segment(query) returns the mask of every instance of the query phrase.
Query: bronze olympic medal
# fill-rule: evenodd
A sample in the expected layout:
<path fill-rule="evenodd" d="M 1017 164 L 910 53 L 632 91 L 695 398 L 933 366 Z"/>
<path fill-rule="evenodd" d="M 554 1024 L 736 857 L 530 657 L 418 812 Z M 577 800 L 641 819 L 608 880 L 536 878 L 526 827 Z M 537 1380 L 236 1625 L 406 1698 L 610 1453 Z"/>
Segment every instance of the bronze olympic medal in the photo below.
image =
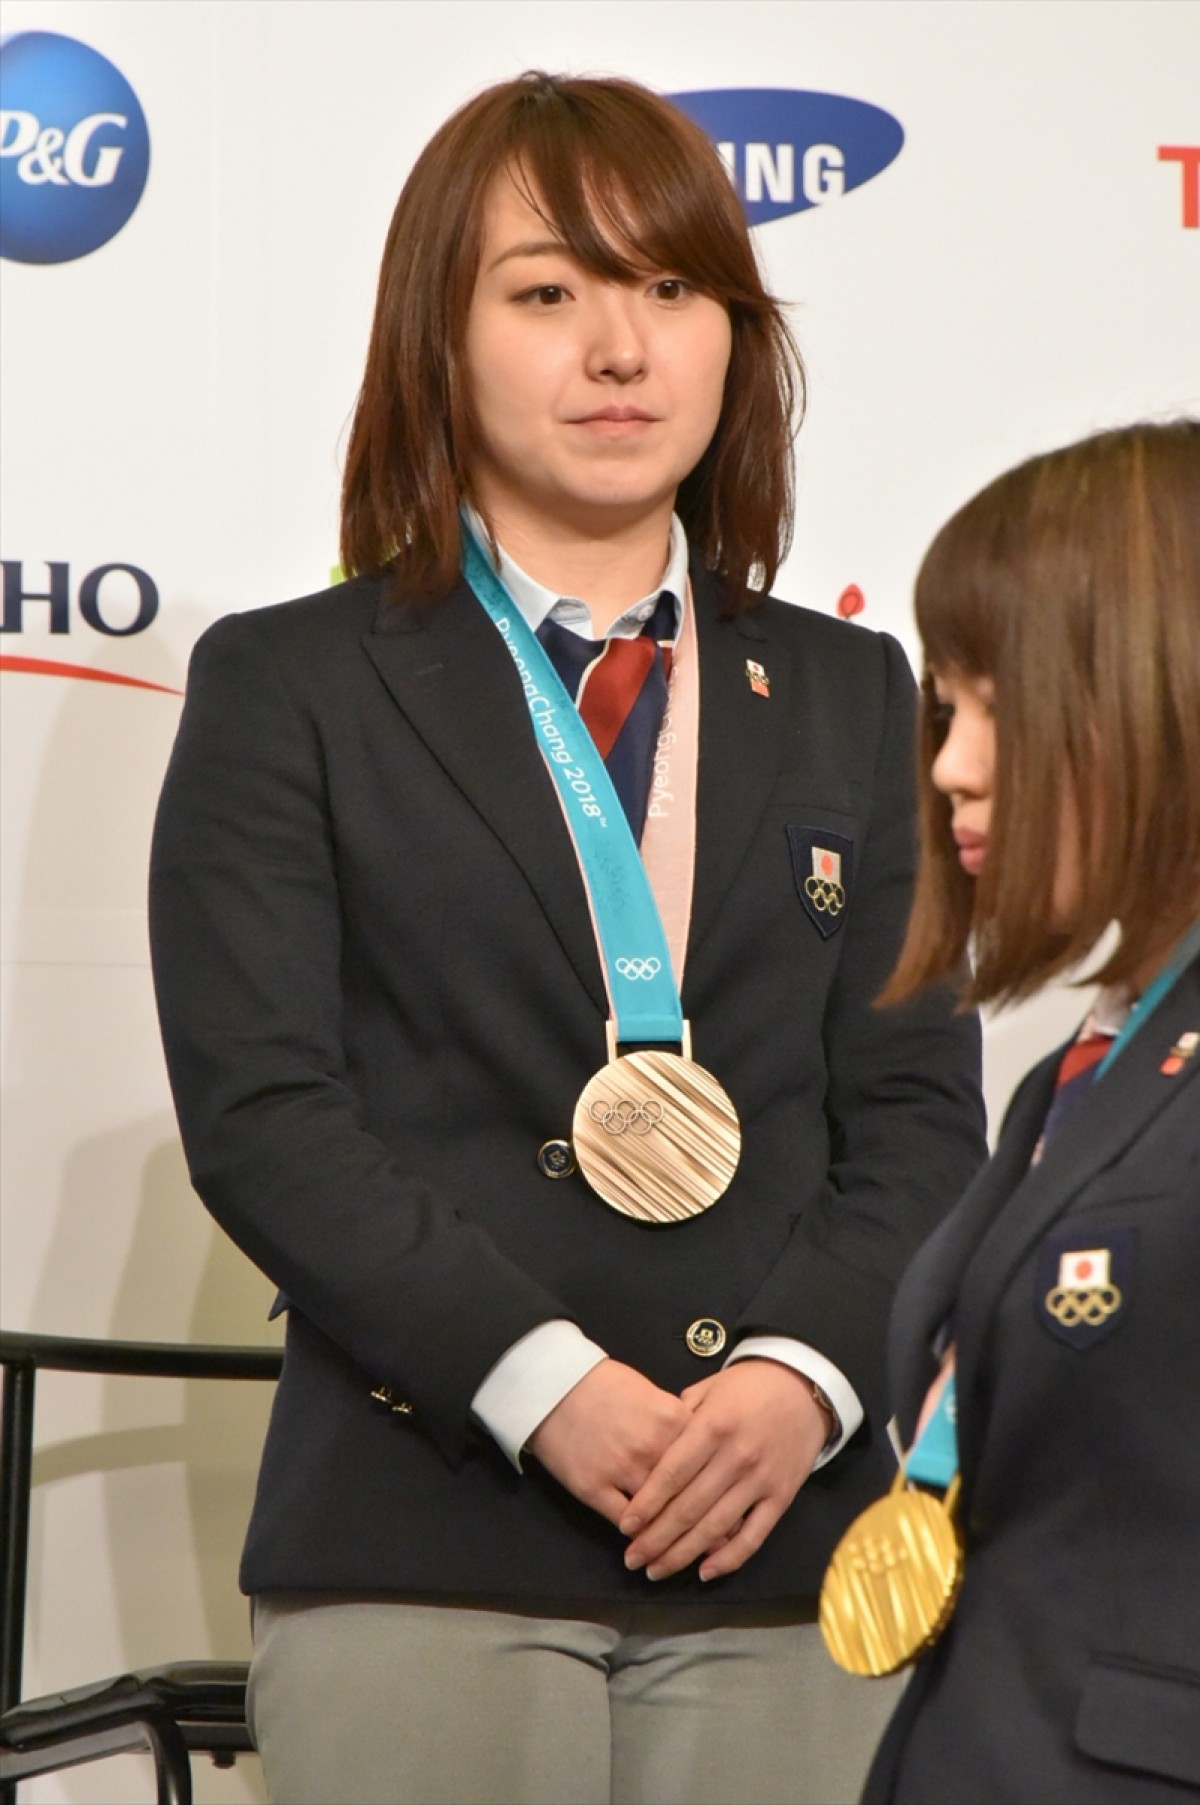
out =
<path fill-rule="evenodd" d="M 702 1067 L 683 1055 L 661 1050 L 641 1050 L 611 1060 L 586 1085 L 575 1107 L 572 1135 L 578 1166 L 594 1191 L 614 1209 L 646 1223 L 665 1225 L 689 1219 L 709 1208 L 727 1189 L 739 1164 L 741 1133 L 736 1111 L 721 1085 Z"/>
<path fill-rule="evenodd" d="M 964 1570 L 961 1538 L 951 1515 L 958 1488 L 956 1479 L 944 1500 L 922 1490 L 904 1489 L 902 1474 L 897 1487 L 859 1516 L 839 1543 L 824 1577 L 819 1606 L 819 1622 L 828 1651 L 837 1664 L 852 1674 L 873 1678 L 894 1673 L 908 1665 L 933 1644 L 951 1617 Z"/>

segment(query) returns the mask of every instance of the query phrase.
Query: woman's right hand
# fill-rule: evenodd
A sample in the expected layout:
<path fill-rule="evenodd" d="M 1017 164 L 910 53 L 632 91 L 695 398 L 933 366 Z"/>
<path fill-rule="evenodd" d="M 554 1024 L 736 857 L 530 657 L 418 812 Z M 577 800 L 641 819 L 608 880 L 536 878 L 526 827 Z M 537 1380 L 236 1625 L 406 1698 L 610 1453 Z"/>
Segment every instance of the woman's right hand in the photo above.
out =
<path fill-rule="evenodd" d="M 529 1440 L 528 1449 L 551 1474 L 578 1499 L 617 1525 L 630 1500 L 664 1453 L 691 1420 L 692 1413 L 680 1398 L 659 1388 L 634 1369 L 608 1357 L 591 1369 L 542 1421 Z"/>

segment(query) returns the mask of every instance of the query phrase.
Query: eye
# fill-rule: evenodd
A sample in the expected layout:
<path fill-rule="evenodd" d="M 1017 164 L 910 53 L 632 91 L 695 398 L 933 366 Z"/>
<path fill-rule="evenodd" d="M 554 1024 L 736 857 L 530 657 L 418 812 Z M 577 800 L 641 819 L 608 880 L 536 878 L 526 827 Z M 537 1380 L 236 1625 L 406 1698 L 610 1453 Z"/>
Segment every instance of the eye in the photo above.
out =
<path fill-rule="evenodd" d="M 669 303 L 676 303 L 685 299 L 693 292 L 691 285 L 681 278 L 673 277 L 665 277 L 657 280 L 652 286 L 652 292 L 657 299 Z"/>
<path fill-rule="evenodd" d="M 948 733 L 955 714 L 955 704 L 933 697 L 930 706 L 930 719 L 936 733 L 943 737 Z"/>
<path fill-rule="evenodd" d="M 567 299 L 567 291 L 562 286 L 553 284 L 544 284 L 525 290 L 516 297 L 517 301 L 536 309 L 547 309 L 559 306 Z"/>

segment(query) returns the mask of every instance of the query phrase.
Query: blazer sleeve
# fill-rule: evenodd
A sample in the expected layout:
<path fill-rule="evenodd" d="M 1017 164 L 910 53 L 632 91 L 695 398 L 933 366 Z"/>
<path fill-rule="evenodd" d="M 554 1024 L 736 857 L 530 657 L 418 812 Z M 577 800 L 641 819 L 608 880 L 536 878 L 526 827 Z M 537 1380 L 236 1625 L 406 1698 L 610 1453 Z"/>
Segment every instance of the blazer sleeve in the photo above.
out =
<path fill-rule="evenodd" d="M 299 1309 L 370 1377 L 410 1399 L 447 1456 L 458 1459 L 467 1440 L 471 1398 L 499 1355 L 539 1323 L 573 1313 L 501 1253 L 483 1229 L 462 1217 L 364 1126 L 361 1107 L 348 1080 L 341 1034 L 341 918 L 333 831 L 318 724 L 290 691 L 271 647 L 252 617 L 230 616 L 208 631 L 194 649 L 182 722 L 161 797 L 152 846 L 150 904 L 152 958 L 165 1052 L 193 1186 L 221 1225 Z"/>
<path fill-rule="evenodd" d="M 822 1028 L 827 1076 L 825 1110 L 831 1157 L 826 1181 L 800 1214 L 781 1258 L 740 1322 L 739 1333 L 766 1330 L 787 1333 L 818 1349 L 845 1375 L 863 1403 L 869 1429 L 879 1433 L 891 1414 L 886 1373 L 887 1326 L 893 1295 L 904 1269 L 986 1159 L 985 1114 L 980 1085 L 980 1030 L 975 1014 L 957 1011 L 949 986 L 935 986 L 902 1006 L 882 1009 L 874 1005 L 897 957 L 907 921 L 915 866 L 915 686 L 901 646 L 887 635 L 879 635 L 881 678 L 874 776 L 836 977 L 830 990 Z"/>

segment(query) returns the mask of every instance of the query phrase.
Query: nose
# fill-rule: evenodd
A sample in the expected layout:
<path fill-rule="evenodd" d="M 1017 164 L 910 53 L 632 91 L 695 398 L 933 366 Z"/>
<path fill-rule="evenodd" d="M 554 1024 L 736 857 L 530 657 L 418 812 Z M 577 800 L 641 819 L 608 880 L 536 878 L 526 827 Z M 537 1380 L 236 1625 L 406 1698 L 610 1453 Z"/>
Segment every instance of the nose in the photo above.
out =
<path fill-rule="evenodd" d="M 618 283 L 599 283 L 592 298 L 589 324 L 590 330 L 586 361 L 588 374 L 596 379 L 625 383 L 636 380 L 645 373 L 647 358 L 645 334 L 638 308 L 639 297 L 632 288 Z"/>
<path fill-rule="evenodd" d="M 958 708 L 951 718 L 944 741 L 932 763 L 931 778 L 935 788 L 952 800 L 983 797 L 990 794 L 994 749 L 994 730 L 989 719 L 975 717 L 974 711 Z"/>

